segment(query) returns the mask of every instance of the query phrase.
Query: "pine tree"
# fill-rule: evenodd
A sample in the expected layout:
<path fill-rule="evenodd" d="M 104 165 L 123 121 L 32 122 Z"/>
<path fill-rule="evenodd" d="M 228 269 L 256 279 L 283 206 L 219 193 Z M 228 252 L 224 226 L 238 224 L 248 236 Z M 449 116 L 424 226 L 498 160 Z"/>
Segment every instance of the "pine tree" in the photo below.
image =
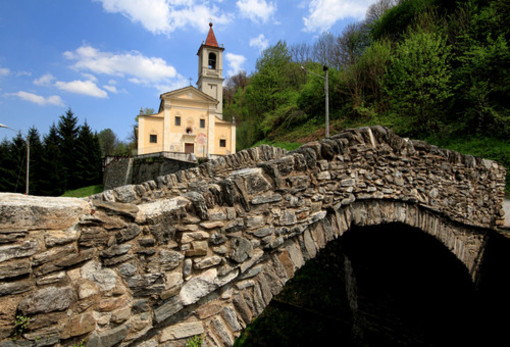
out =
<path fill-rule="evenodd" d="M 77 173 L 76 171 L 78 186 L 87 186 L 101 183 L 101 171 L 102 165 L 101 154 L 101 150 L 98 136 L 92 132 L 88 124 L 86 122 L 80 129 L 76 143 L 76 163 Z"/>
<path fill-rule="evenodd" d="M 62 187 L 64 191 L 71 189 L 78 188 L 80 185 L 77 175 L 78 175 L 76 146 L 79 130 L 79 126 L 77 125 L 78 119 L 69 108 L 65 115 L 61 116 L 59 121 L 57 130 L 59 142 L 59 147 L 62 158 L 62 167 L 61 167 L 63 178 L 63 185 Z"/>
<path fill-rule="evenodd" d="M 8 187 L 6 191 L 21 193 L 25 192 L 26 155 L 26 139 L 19 133 L 12 141 L 9 146 L 5 164 L 4 164 L 8 171 L 6 174 L 5 181 Z"/>
<path fill-rule="evenodd" d="M 12 143 L 5 138 L 0 144 L 0 191 L 5 192 L 9 192 L 13 191 L 13 183 L 15 179 L 15 174 L 13 164 L 14 162 L 12 157 L 11 148 Z"/>
<path fill-rule="evenodd" d="M 28 134 L 30 149 L 30 155 L 29 178 L 29 195 L 40 195 L 40 183 L 41 171 L 43 163 L 42 162 L 44 154 L 43 146 L 41 142 L 40 137 L 38 130 L 34 127 L 29 129 Z"/>
<path fill-rule="evenodd" d="M 62 157 L 59 145 L 60 141 L 57 128 L 54 123 L 50 128 L 48 135 L 45 136 L 43 142 L 43 147 L 44 155 L 42 159 L 42 163 L 39 184 L 39 191 L 41 195 L 58 196 L 64 192 L 64 179 L 62 169 Z"/>

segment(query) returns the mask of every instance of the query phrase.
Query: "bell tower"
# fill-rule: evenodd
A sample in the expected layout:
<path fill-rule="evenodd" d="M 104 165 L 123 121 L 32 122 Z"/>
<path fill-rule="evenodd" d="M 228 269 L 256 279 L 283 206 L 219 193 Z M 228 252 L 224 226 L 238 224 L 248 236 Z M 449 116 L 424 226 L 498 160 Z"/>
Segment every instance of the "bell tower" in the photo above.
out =
<path fill-rule="evenodd" d="M 213 23 L 209 23 L 210 28 L 205 42 L 200 47 L 197 54 L 199 58 L 198 80 L 197 84 L 199 90 L 219 101 L 219 102 L 216 108 L 216 115 L 222 119 L 223 101 L 223 55 L 224 47 L 219 47 L 212 28 Z"/>

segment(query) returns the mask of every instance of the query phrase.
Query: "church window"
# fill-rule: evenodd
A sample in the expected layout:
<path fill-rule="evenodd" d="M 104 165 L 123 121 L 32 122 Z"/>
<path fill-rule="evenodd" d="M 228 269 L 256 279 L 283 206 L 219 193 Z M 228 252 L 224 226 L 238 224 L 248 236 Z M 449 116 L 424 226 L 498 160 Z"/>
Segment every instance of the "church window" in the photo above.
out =
<path fill-rule="evenodd" d="M 222 147 L 226 147 L 226 140 L 224 139 L 220 139 L 219 146 Z"/>
<path fill-rule="evenodd" d="M 200 119 L 200 128 L 205 128 L 205 119 Z"/>
<path fill-rule="evenodd" d="M 150 143 L 157 143 L 157 135 L 151 134 L 150 137 Z"/>
<path fill-rule="evenodd" d="M 181 118 L 180 116 L 176 116 L 175 119 L 175 126 L 180 126 L 181 124 Z"/>
<path fill-rule="evenodd" d="M 193 128 L 190 127 L 186 128 L 186 133 L 189 135 L 193 134 L 192 133 L 192 129 Z"/>
<path fill-rule="evenodd" d="M 208 65 L 209 69 L 216 69 L 216 54 L 214 53 L 209 53 L 208 60 Z"/>

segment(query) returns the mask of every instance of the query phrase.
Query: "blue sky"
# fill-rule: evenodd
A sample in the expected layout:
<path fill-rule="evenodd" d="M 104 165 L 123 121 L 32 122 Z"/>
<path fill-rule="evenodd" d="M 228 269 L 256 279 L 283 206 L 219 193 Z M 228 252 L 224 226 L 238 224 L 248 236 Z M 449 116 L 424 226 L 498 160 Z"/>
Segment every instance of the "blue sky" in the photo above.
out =
<path fill-rule="evenodd" d="M 211 19 L 218 43 L 224 45 L 224 78 L 241 70 L 252 73 L 261 50 L 284 39 L 289 45 L 304 42 L 312 43 L 324 30 L 338 35 L 347 24 L 364 18 L 367 7 L 376 0 L 283 0 L 4 0 L 0 0 L 0 122 L 25 134 L 30 127 L 35 126 L 42 136 L 70 108 L 82 124 L 85 120 L 95 132 L 110 127 L 122 141 L 127 139 L 141 106 L 159 109 L 159 94 L 191 84 L 197 81 L 197 51 L 207 35 Z M 0 128 L 0 139 L 13 137 L 15 132 Z"/>

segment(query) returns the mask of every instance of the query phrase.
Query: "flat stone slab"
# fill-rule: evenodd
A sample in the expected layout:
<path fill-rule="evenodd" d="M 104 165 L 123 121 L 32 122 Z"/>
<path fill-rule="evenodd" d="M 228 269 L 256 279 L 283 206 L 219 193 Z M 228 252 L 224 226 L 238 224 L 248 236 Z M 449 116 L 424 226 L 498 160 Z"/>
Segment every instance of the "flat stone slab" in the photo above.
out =
<path fill-rule="evenodd" d="M 155 218 L 161 215 L 166 213 L 170 213 L 178 210 L 189 204 L 190 204 L 190 200 L 182 197 L 176 197 L 176 198 L 157 200 L 153 202 L 142 204 L 138 206 L 141 213 L 142 213 L 149 219 Z"/>
<path fill-rule="evenodd" d="M 50 229 L 51 230 L 65 230 L 78 222 L 80 215 L 90 213 L 91 207 L 89 202 L 84 199 L 79 198 L 61 197 L 43 197 L 9 193 L 0 193 L 0 231 L 13 231 Z"/>

